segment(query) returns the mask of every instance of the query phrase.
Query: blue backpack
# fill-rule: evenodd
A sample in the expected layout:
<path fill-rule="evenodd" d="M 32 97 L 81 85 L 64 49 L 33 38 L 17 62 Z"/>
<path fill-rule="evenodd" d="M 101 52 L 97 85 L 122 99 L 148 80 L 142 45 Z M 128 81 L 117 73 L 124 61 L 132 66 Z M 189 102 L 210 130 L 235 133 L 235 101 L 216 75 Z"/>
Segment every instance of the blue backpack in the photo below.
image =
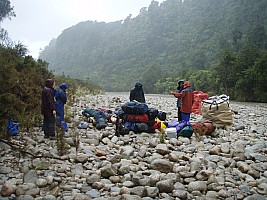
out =
<path fill-rule="evenodd" d="M 19 129 L 18 131 L 19 123 L 11 120 L 9 120 L 7 126 L 7 131 L 10 135 L 14 135 L 12 136 L 18 135 L 18 133 Z"/>

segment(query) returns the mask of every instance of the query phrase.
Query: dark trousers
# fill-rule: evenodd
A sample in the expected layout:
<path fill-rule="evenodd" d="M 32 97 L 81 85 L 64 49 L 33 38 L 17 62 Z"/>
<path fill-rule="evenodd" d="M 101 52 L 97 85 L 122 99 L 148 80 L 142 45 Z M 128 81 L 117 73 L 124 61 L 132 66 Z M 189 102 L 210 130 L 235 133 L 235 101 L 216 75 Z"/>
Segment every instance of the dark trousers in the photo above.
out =
<path fill-rule="evenodd" d="M 55 136 L 55 116 L 53 115 L 44 115 L 44 121 L 43 128 L 45 136 Z"/>
<path fill-rule="evenodd" d="M 178 107 L 178 121 L 182 121 L 182 117 L 180 109 L 180 107 Z"/>

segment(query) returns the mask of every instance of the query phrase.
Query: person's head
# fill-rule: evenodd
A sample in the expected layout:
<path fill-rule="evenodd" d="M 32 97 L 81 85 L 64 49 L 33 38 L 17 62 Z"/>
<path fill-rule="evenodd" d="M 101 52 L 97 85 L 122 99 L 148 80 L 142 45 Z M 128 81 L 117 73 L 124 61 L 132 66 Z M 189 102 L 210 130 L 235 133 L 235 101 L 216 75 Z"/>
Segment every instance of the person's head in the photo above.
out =
<path fill-rule="evenodd" d="M 135 88 L 140 89 L 142 89 L 142 85 L 143 86 L 141 82 L 136 82 L 135 87 Z"/>
<path fill-rule="evenodd" d="M 62 83 L 58 86 L 64 91 L 67 89 L 68 89 L 68 85 L 66 83 Z"/>
<path fill-rule="evenodd" d="M 188 81 L 187 80 L 184 84 L 184 88 L 186 88 L 190 87 L 190 82 Z"/>
<path fill-rule="evenodd" d="M 178 82 L 178 86 L 177 89 L 182 89 L 184 84 L 184 80 L 178 80 L 177 84 Z"/>
<path fill-rule="evenodd" d="M 53 89 L 54 85 L 55 85 L 55 81 L 52 79 L 47 79 L 45 83 L 45 86 L 48 88 Z"/>

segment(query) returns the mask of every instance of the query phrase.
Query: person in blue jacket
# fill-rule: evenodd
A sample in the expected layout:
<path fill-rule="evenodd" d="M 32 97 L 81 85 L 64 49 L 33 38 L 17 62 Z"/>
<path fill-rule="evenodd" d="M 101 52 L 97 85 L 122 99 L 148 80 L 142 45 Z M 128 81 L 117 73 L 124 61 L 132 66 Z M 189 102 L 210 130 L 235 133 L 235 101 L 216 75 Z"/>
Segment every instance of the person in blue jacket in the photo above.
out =
<path fill-rule="evenodd" d="M 131 101 L 135 100 L 139 102 L 143 103 L 147 102 L 145 100 L 144 92 L 142 86 L 143 86 L 142 83 L 138 82 L 134 85 L 136 86 L 130 91 L 130 101 Z"/>
<path fill-rule="evenodd" d="M 66 89 L 67 91 L 68 87 L 66 83 L 61 83 L 59 86 L 59 87 L 54 90 L 54 94 L 56 101 L 56 118 L 61 120 L 60 121 L 60 122 L 64 121 L 64 105 L 66 104 L 67 100 Z"/>

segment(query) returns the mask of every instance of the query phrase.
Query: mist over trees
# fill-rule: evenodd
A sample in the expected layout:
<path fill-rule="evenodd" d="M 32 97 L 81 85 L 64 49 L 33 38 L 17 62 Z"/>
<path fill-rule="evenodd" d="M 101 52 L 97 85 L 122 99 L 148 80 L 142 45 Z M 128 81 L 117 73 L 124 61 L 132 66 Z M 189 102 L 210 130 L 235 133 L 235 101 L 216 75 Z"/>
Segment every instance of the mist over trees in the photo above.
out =
<path fill-rule="evenodd" d="M 82 22 L 63 31 L 59 37 L 52 40 L 39 56 L 49 63 L 49 69 L 55 70 L 55 73 L 60 74 L 64 73 L 72 77 L 91 80 L 103 87 L 108 91 L 129 91 L 136 81 L 143 81 L 145 93 L 166 93 L 176 88 L 178 79 L 185 79 L 190 81 L 195 89 L 205 91 L 212 95 L 224 93 L 232 97 L 230 98 L 245 101 L 267 101 L 267 73 L 266 68 L 267 62 L 266 58 L 267 38 L 266 30 L 267 22 L 267 0 L 261 0 L 254 1 L 248 0 L 224 0 L 220 1 L 208 0 L 167 0 L 160 4 L 156 1 L 152 1 L 149 7 L 141 9 L 139 15 L 133 19 L 130 14 L 125 20 L 108 23 L 93 21 Z"/>

